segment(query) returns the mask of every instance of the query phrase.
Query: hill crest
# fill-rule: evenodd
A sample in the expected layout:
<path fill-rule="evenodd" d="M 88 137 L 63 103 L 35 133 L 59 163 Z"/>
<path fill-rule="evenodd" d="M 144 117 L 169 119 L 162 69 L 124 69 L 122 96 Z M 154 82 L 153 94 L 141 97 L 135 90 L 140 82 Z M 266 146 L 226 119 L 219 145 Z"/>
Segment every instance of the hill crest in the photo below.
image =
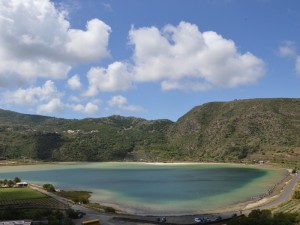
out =
<path fill-rule="evenodd" d="M 115 115 L 103 118 L 90 118 L 79 120 L 73 120 L 17 113 L 5 110 L 0 110 L 0 157 L 12 158 L 25 157 L 42 160 L 59 161 L 105 161 L 118 160 L 149 161 L 233 161 L 248 160 L 295 161 L 300 155 L 300 99 L 276 98 L 278 99 L 258 99 L 236 100 L 228 102 L 211 102 L 193 108 L 175 122 L 168 120 L 148 120 L 140 118 L 119 116 Z"/>

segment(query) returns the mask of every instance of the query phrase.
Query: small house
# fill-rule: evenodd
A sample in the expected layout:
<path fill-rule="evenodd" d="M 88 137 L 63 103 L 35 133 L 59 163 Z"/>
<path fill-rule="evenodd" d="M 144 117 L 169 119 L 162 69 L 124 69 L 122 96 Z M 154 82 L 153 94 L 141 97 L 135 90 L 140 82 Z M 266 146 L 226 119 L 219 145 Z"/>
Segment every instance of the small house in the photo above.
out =
<path fill-rule="evenodd" d="M 17 184 L 16 182 L 16 187 L 27 187 L 28 185 L 28 183 L 26 182 L 18 182 Z"/>

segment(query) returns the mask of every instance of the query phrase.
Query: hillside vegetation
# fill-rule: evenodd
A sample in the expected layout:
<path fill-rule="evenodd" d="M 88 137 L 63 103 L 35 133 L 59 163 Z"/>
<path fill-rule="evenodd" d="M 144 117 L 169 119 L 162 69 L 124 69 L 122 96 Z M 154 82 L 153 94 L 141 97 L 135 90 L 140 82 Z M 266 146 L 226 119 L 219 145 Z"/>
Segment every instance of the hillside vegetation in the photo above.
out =
<path fill-rule="evenodd" d="M 26 158 L 50 161 L 110 161 L 114 160 L 149 161 L 215 161 L 268 160 L 276 162 L 295 162 L 300 159 L 300 99 L 252 99 L 250 100 L 239 100 L 228 102 L 214 102 L 195 107 L 176 122 L 165 120 L 147 120 L 139 118 L 116 116 L 95 119 L 71 120 L 33 115 L 27 115 L 4 110 L 0 110 L 0 157 L 8 159 Z"/>

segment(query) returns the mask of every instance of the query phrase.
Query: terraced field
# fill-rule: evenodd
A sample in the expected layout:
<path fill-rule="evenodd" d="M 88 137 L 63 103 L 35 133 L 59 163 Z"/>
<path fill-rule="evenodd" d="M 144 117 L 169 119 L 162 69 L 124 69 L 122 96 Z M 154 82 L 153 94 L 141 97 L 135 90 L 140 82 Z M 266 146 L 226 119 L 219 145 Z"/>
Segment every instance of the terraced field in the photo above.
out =
<path fill-rule="evenodd" d="M 29 188 L 0 188 L 0 209 L 5 207 L 12 206 L 15 208 L 39 208 L 60 209 L 65 209 L 68 207 L 67 206 L 58 201 L 39 192 L 31 189 Z"/>
<path fill-rule="evenodd" d="M 291 200 L 287 203 L 280 207 L 273 210 L 274 213 L 277 213 L 282 212 L 287 213 L 300 212 L 300 200 L 296 200 L 295 199 Z"/>
<path fill-rule="evenodd" d="M 282 212 L 287 213 L 300 212 L 300 199 L 296 199 L 294 195 L 294 198 L 289 201 L 286 203 L 272 210 L 273 213 L 277 213 Z M 298 183 L 295 190 L 298 191 L 300 191 L 300 184 Z"/>

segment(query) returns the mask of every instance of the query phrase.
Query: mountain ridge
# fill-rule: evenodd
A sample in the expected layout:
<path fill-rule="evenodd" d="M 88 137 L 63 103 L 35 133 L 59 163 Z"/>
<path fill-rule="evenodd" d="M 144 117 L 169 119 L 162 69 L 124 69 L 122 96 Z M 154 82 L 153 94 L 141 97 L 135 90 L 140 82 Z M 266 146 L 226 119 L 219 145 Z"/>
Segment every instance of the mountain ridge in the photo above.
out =
<path fill-rule="evenodd" d="M 193 108 L 175 122 L 166 119 L 156 120 L 148 120 L 141 118 L 120 116 L 116 115 L 100 118 L 72 119 L 66 119 L 18 113 L 6 110 L 0 110 L 0 156 L 8 159 L 25 157 L 39 160 L 56 161 L 111 161 L 115 160 L 146 161 L 216 161 L 227 162 L 238 161 L 267 160 L 277 162 L 298 161 L 300 154 L 300 98 L 273 98 L 263 99 L 253 99 L 237 100 L 226 102 L 210 102 Z"/>

